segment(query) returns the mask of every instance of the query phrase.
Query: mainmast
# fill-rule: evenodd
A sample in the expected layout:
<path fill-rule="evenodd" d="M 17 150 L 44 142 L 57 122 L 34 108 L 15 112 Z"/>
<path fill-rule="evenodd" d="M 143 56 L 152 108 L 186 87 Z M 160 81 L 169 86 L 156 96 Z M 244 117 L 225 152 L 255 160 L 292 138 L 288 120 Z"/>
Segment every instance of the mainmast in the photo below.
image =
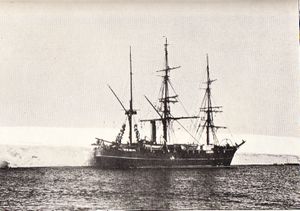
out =
<path fill-rule="evenodd" d="M 206 110 L 207 116 L 206 128 L 206 132 L 207 140 L 206 138 L 207 145 L 209 145 L 210 139 L 209 129 L 211 128 L 211 99 L 210 82 L 211 84 L 209 73 L 209 64 L 208 55 L 206 55 L 207 65 L 207 86 L 206 90 L 207 94 L 207 112 Z"/>
<path fill-rule="evenodd" d="M 184 116 L 180 117 L 175 117 L 171 114 L 170 109 L 170 103 L 174 103 L 178 102 L 177 100 L 178 94 L 177 96 L 176 92 L 174 96 L 170 96 L 169 90 L 170 80 L 169 71 L 175 69 L 180 68 L 180 66 L 174 67 L 169 67 L 168 54 L 168 48 L 167 50 L 168 44 L 167 39 L 166 37 L 164 46 L 165 58 L 165 65 L 164 69 L 156 71 L 158 72 L 162 72 L 165 74 L 161 77 L 163 77 L 162 88 L 161 99 L 160 97 L 159 101 L 161 104 L 161 110 L 159 110 L 153 105 L 149 99 L 145 96 L 147 100 L 159 116 L 159 118 L 157 119 L 145 119 L 140 121 L 144 122 L 142 121 L 148 121 L 152 122 L 157 121 L 161 121 L 163 126 L 163 136 L 165 146 L 168 140 L 168 129 L 170 125 L 170 121 L 173 120 L 177 121 L 181 119 L 199 118 L 197 116 L 185 117 Z"/>
<path fill-rule="evenodd" d="M 170 107 L 169 103 L 176 103 L 177 101 L 177 95 L 171 96 L 169 94 L 169 71 L 175 69 L 180 68 L 180 66 L 174 67 L 169 68 L 168 54 L 168 50 L 167 48 L 169 44 L 168 45 L 167 39 L 166 37 L 164 46 L 165 56 L 165 69 L 157 71 L 160 72 L 164 72 L 163 81 L 163 90 L 162 97 L 160 100 L 160 101 L 163 105 L 163 109 L 162 113 L 163 113 L 161 121 L 162 121 L 163 129 L 163 136 L 165 143 L 168 141 L 168 128 L 171 120 L 176 119 L 171 115 L 170 111 Z M 180 118 L 175 118 L 178 119 Z"/>
<path fill-rule="evenodd" d="M 164 109 L 163 110 L 163 117 L 162 121 L 163 127 L 163 137 L 165 141 L 166 143 L 168 139 L 168 125 L 170 121 L 169 117 L 170 113 L 169 100 L 169 96 L 168 85 L 169 77 L 168 72 L 169 74 L 168 54 L 168 52 L 167 45 L 168 47 L 167 39 L 166 37 L 166 41 L 164 45 L 165 46 L 164 51 L 165 49 L 165 74 L 163 78 L 164 88 L 164 97 L 160 100 L 162 100 Z"/>

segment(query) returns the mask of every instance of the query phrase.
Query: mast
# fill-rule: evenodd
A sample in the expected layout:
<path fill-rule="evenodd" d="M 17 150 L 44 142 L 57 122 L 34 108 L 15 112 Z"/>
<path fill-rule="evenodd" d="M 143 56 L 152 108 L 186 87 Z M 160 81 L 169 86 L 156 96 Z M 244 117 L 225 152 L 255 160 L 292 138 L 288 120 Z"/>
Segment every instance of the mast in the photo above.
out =
<path fill-rule="evenodd" d="M 169 67 L 168 54 L 168 48 L 167 50 L 168 44 L 167 39 L 166 37 L 164 46 L 165 60 L 165 65 L 164 69 L 156 71 L 158 72 L 162 72 L 165 74 L 161 77 L 163 77 L 161 99 L 160 97 L 159 101 L 161 104 L 161 110 L 156 109 L 156 108 L 146 96 L 145 97 L 146 99 L 159 116 L 159 118 L 155 119 L 148 119 L 140 120 L 141 122 L 148 121 L 152 122 L 155 121 L 161 121 L 163 126 L 163 132 L 164 144 L 165 146 L 168 140 L 168 128 L 170 125 L 170 121 L 173 120 L 177 121 L 181 119 L 199 118 L 198 116 L 184 117 L 186 116 L 179 117 L 175 117 L 171 114 L 170 109 L 170 103 L 174 103 L 178 102 L 177 100 L 178 94 L 177 96 L 176 92 L 174 96 L 170 96 L 169 89 L 170 78 L 169 74 L 170 70 L 172 70 L 180 68 L 180 66 L 173 67 Z"/>
<path fill-rule="evenodd" d="M 212 135 L 212 137 L 216 142 L 217 140 L 216 133 L 215 133 L 217 129 L 226 129 L 226 127 L 222 126 L 218 126 L 214 125 L 213 117 L 213 113 L 223 112 L 221 111 L 223 110 L 219 110 L 223 107 L 221 106 L 214 106 L 212 105 L 211 96 L 211 85 L 216 79 L 215 80 L 211 80 L 210 78 L 209 65 L 209 60 L 208 55 L 206 55 L 206 59 L 207 65 L 206 69 L 207 75 L 207 80 L 205 83 L 207 84 L 206 88 L 206 92 L 205 97 L 207 101 L 207 106 L 200 108 L 200 112 L 205 112 L 206 114 L 206 118 L 204 126 L 203 124 L 203 128 L 205 128 L 206 132 L 206 144 L 209 145 L 211 141 L 210 139 L 210 135 Z M 211 134 L 210 132 L 211 129 Z"/>
<path fill-rule="evenodd" d="M 167 41 L 167 37 L 164 45 L 165 55 L 165 73 L 163 82 L 164 84 L 164 97 L 162 98 L 164 110 L 163 108 L 163 117 L 162 121 L 163 127 L 163 137 L 165 141 L 166 143 L 168 139 L 168 128 L 169 120 L 168 118 L 170 113 L 168 97 L 169 94 L 168 89 L 168 82 L 169 78 L 168 71 L 169 73 L 168 56 L 168 52 L 167 48 L 168 44 Z"/>
<path fill-rule="evenodd" d="M 207 116 L 206 133 L 207 139 L 206 137 L 207 145 L 209 145 L 210 140 L 209 136 L 210 136 L 209 130 L 211 126 L 211 98 L 210 94 L 211 96 L 210 89 L 210 82 L 211 84 L 209 73 L 209 64 L 208 55 L 206 55 L 207 65 L 207 86 L 206 90 L 207 94 L 207 112 L 206 110 Z"/>
<path fill-rule="evenodd" d="M 169 68 L 168 53 L 168 48 L 167 50 L 168 44 L 167 39 L 166 37 L 164 46 L 165 56 L 165 69 L 158 71 L 159 72 L 164 72 L 163 81 L 163 89 L 162 98 L 160 99 L 160 103 L 161 101 L 163 105 L 163 113 L 161 121 L 162 121 L 163 129 L 163 136 L 165 145 L 168 140 L 168 130 L 169 124 L 172 119 L 176 119 L 171 115 L 170 108 L 169 102 L 170 103 L 176 103 L 177 101 L 177 95 L 171 96 L 169 96 L 169 71 L 175 69 L 180 68 L 180 66 L 174 67 Z"/>
<path fill-rule="evenodd" d="M 133 144 L 132 143 L 132 116 L 136 114 L 136 112 L 133 108 L 133 97 L 132 80 L 132 62 L 131 49 L 131 45 L 130 47 L 130 51 L 129 55 L 130 63 L 130 97 L 129 106 L 129 110 L 126 111 L 127 116 L 128 114 L 129 128 L 129 145 Z"/>
<path fill-rule="evenodd" d="M 132 78 L 132 74 L 133 76 L 132 69 L 132 65 L 131 50 L 131 46 L 130 49 L 129 56 L 130 64 L 130 96 L 129 105 L 129 109 L 126 109 L 124 105 L 123 105 L 121 101 L 111 87 L 108 85 L 109 88 L 120 104 L 125 112 L 125 116 L 126 114 L 128 116 L 129 128 L 129 145 L 132 145 L 132 116 L 138 113 L 133 108 L 133 95 Z"/>

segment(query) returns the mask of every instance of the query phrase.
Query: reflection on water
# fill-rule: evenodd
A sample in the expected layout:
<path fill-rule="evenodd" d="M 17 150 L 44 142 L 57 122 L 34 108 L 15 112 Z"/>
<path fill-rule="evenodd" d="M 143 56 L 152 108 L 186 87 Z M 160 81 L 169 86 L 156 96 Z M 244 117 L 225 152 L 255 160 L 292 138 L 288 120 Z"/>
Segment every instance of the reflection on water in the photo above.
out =
<path fill-rule="evenodd" d="M 300 208 L 300 184 L 299 167 L 295 166 L 236 166 L 228 168 L 176 169 L 147 169 L 125 170 L 105 170 L 90 168 L 35 168 L 0 170 L 0 207 L 14 209 L 79 209 L 163 209 L 274 209 L 278 208 L 283 209 Z"/>

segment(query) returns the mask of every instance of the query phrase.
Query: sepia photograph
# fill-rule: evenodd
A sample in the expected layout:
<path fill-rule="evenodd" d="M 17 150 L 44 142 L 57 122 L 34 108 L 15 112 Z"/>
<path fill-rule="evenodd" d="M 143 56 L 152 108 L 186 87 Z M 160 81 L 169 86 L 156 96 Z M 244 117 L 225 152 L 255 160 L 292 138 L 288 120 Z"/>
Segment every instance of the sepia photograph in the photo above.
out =
<path fill-rule="evenodd" d="M 300 76 L 299 72 L 300 12 L 298 0 L 187 0 L 137 1 L 79 0 L 45 1 L 31 0 L 2 0 L 0 4 L 0 210 L 250 210 L 300 209 Z"/>

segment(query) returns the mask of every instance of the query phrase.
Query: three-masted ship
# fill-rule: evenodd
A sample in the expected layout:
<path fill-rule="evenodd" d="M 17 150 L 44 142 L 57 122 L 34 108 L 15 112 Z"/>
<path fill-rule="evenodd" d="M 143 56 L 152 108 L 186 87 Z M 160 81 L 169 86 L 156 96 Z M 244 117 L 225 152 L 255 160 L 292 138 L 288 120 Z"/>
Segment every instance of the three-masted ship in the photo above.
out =
<path fill-rule="evenodd" d="M 129 142 L 125 143 L 121 142 L 127 125 L 123 124 L 119 134 L 114 141 L 108 141 L 100 138 L 96 138 L 96 143 L 92 144 L 94 147 L 94 161 L 95 166 L 103 168 L 194 168 L 206 166 L 228 166 L 230 165 L 235 153 L 240 146 L 245 143 L 244 139 L 240 144 L 233 144 L 229 142 L 222 145 L 217 141 L 216 131 L 220 128 L 225 128 L 214 125 L 213 116 L 214 112 L 220 112 L 221 106 L 212 106 L 211 93 L 211 85 L 214 80 L 210 79 L 209 63 L 207 55 L 207 65 L 206 72 L 207 76 L 205 92 L 203 104 L 199 111 L 205 115 L 197 126 L 197 131 L 201 131 L 201 134 L 205 136 L 206 142 L 201 144 L 194 136 L 196 143 L 189 144 L 169 143 L 169 132 L 173 121 L 177 121 L 182 127 L 184 126 L 178 122 L 182 119 L 196 119 L 201 116 L 188 116 L 176 117 L 172 115 L 170 108 L 170 103 L 176 103 L 178 95 L 170 95 L 170 90 L 172 86 L 170 82 L 170 71 L 181 67 L 170 67 L 168 59 L 168 45 L 167 38 L 164 47 L 165 65 L 164 69 L 158 71 L 163 73 L 163 75 L 160 103 L 162 108 L 158 109 L 145 95 L 146 99 L 157 114 L 158 118 L 147 119 L 142 121 L 150 123 L 151 132 L 151 136 L 150 140 L 140 138 L 140 135 L 136 123 L 133 127 L 133 116 L 138 112 L 133 108 L 132 73 L 131 49 L 130 52 L 130 94 L 129 109 L 125 108 L 121 101 L 111 87 L 109 88 L 117 99 L 127 115 L 129 131 Z M 157 142 L 157 127 L 159 121 L 162 126 L 162 142 Z M 133 142 L 133 131 L 137 139 Z"/>

